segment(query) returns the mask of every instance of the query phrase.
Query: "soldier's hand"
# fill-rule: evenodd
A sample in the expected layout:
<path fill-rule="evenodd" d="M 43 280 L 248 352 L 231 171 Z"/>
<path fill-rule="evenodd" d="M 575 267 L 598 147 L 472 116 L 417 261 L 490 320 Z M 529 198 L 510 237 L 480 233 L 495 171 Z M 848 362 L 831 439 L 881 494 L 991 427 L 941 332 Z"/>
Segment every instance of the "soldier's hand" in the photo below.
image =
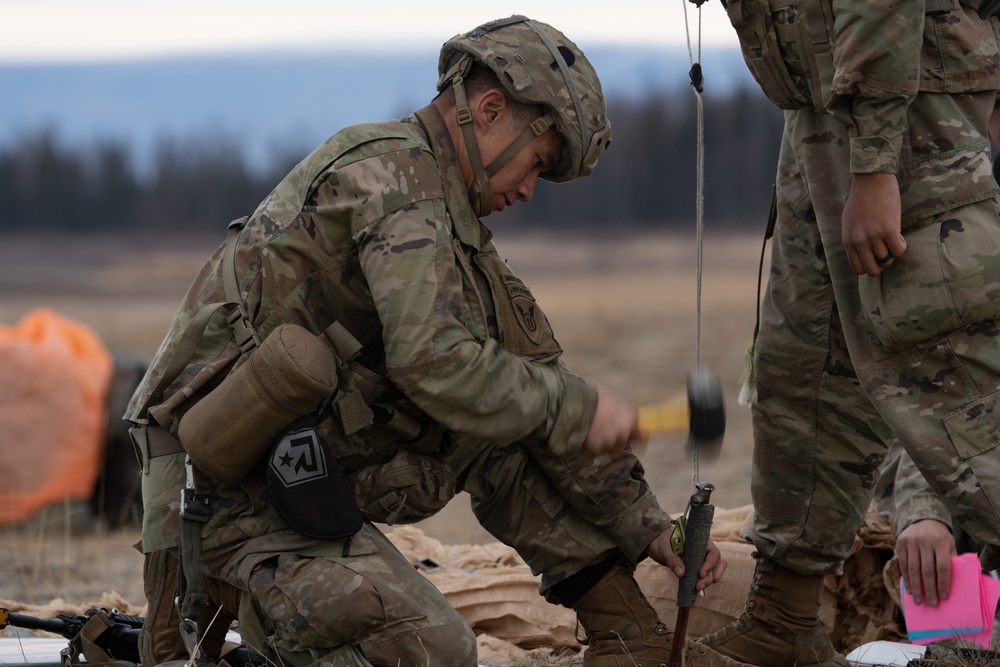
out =
<path fill-rule="evenodd" d="M 698 572 L 699 576 L 695 586 L 696 590 L 700 591 L 721 580 L 728 566 L 727 562 L 714 542 L 710 540 L 707 547 L 705 558 Z M 673 530 L 667 530 L 652 541 L 647 548 L 647 553 L 654 561 L 671 569 L 678 578 L 683 577 L 685 572 L 683 561 L 681 557 L 673 553 L 670 540 Z"/>
<path fill-rule="evenodd" d="M 951 571 L 951 557 L 956 555 L 956 544 L 949 528 L 939 521 L 932 519 L 924 519 L 911 524 L 902 531 L 897 539 L 896 552 L 906 590 L 910 592 L 918 605 L 925 601 L 933 607 L 950 595 Z"/>
<path fill-rule="evenodd" d="M 613 456 L 621 452 L 630 442 L 641 443 L 645 442 L 645 438 L 638 430 L 638 413 L 637 409 L 606 390 L 598 387 L 598 404 L 590 428 L 583 444 L 584 448 L 594 455 L 608 453 Z"/>
<path fill-rule="evenodd" d="M 853 174 L 850 193 L 842 214 L 842 239 L 852 268 L 858 274 L 878 275 L 906 251 L 906 242 L 901 233 L 901 206 L 898 182 L 894 174 L 882 173 Z"/>

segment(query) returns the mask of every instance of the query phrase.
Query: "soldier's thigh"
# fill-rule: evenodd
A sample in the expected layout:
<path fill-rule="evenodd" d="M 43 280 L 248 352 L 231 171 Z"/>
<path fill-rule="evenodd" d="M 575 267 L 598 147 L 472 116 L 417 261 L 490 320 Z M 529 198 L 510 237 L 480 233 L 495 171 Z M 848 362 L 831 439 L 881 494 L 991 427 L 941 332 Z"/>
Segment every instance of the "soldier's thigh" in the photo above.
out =
<path fill-rule="evenodd" d="M 433 585 L 409 563 L 379 531 L 367 525 L 353 538 L 345 556 L 342 542 L 333 542 L 308 554 L 280 553 L 267 555 L 250 570 L 247 584 L 274 648 L 280 652 L 308 650 L 314 654 L 346 645 L 359 646 L 362 653 L 383 646 L 398 636 L 401 644 L 413 647 L 425 660 L 428 650 L 433 658 L 441 659 L 433 653 L 446 653 L 453 664 L 463 664 L 461 658 L 475 659 L 475 642 L 471 632 L 460 616 Z"/>

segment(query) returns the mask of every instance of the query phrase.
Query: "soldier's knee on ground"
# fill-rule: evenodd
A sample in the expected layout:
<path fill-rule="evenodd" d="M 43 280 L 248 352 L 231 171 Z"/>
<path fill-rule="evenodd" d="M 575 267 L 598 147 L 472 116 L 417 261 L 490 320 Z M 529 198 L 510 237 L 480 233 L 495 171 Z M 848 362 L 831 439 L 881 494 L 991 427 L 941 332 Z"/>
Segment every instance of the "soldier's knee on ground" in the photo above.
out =
<path fill-rule="evenodd" d="M 386 639 L 367 644 L 363 648 L 364 655 L 375 667 L 395 667 L 399 665 L 457 667 L 474 667 L 478 666 L 476 636 L 463 619 L 456 613 L 454 619 L 442 625 L 397 633 Z"/>
<path fill-rule="evenodd" d="M 353 538 L 349 556 L 332 555 L 309 557 L 296 554 L 282 554 L 268 558 L 254 566 L 246 583 L 252 594 L 254 614 L 259 617 L 262 632 L 267 634 L 266 643 L 280 655 L 322 652 L 326 648 L 335 653 L 345 646 L 355 646 L 373 665 L 474 665 L 476 660 L 475 637 L 462 618 L 433 586 L 408 563 L 375 535 L 370 538 L 364 530 Z"/>
<path fill-rule="evenodd" d="M 379 589 L 370 578 L 345 566 L 322 557 L 311 558 L 294 554 L 280 554 L 257 564 L 250 573 L 249 585 L 266 629 L 275 643 L 310 648 L 329 647 L 356 642 L 359 638 L 385 626 L 401 608 L 392 609 L 390 602 L 382 599 Z M 419 615 L 419 609 L 406 612 L 406 616 Z M 351 604 L 343 604 L 348 598 Z"/>

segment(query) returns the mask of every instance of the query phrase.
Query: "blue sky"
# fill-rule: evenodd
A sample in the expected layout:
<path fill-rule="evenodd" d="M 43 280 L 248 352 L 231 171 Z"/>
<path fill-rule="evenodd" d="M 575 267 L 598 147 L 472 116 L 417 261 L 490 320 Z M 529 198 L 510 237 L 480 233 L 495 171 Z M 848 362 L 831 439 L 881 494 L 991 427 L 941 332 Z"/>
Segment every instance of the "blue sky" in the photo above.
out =
<path fill-rule="evenodd" d="M 735 36 L 719 0 L 708 0 L 700 10 L 687 0 L 574 0 L 538 0 L 508 4 L 425 0 L 421 2 L 394 0 L 283 0 L 279 2 L 217 0 L 0 0 L 0 64 L 122 60 L 177 55 L 214 54 L 256 50 L 320 51 L 338 47 L 385 50 L 436 47 L 455 34 L 491 19 L 520 12 L 556 26 L 586 50 L 587 44 L 623 44 L 649 46 L 686 46 L 685 15 L 691 32 L 692 45 L 696 47 L 700 20 L 702 47 L 735 46 Z"/>

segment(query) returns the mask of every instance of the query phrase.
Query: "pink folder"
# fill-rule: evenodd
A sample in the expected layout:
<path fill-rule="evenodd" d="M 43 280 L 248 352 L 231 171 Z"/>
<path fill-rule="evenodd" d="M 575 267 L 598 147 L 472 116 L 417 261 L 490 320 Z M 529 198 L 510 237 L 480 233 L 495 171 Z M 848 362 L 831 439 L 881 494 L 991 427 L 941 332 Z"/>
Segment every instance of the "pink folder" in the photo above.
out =
<path fill-rule="evenodd" d="M 1000 582 L 982 573 L 978 557 L 970 553 L 952 557 L 952 571 L 951 592 L 948 599 L 940 601 L 935 608 L 925 604 L 917 605 L 900 581 L 907 632 L 913 644 L 925 644 L 957 637 L 983 648 L 989 649 L 995 611 L 1000 595 Z"/>

